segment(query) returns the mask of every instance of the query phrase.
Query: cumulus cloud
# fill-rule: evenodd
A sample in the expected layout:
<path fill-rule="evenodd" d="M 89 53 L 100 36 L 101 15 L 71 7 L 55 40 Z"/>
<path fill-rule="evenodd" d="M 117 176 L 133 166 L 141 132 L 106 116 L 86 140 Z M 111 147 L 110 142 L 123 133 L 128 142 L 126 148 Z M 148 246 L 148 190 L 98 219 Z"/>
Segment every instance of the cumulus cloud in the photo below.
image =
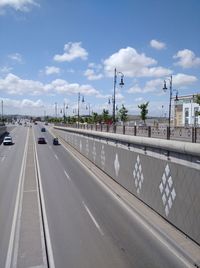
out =
<path fill-rule="evenodd" d="M 37 2 L 33 0 L 1 0 L 0 3 L 0 10 L 5 10 L 3 9 L 10 7 L 8 8 L 12 8 L 16 10 L 17 11 L 26 12 L 30 11 L 31 7 L 34 6 L 39 6 Z"/>
<path fill-rule="evenodd" d="M 178 53 L 172 57 L 175 59 L 178 59 L 178 61 L 174 64 L 180 66 L 184 68 L 190 68 L 200 66 L 200 58 L 198 57 L 196 57 L 195 53 L 193 51 L 186 49 L 176 52 Z"/>
<path fill-rule="evenodd" d="M 156 80 L 151 80 L 146 82 L 144 86 L 145 87 L 141 87 L 137 84 L 130 88 L 129 88 L 127 92 L 131 94 L 141 93 L 158 92 L 162 92 L 163 82 L 163 80 L 161 79 L 154 79 Z"/>
<path fill-rule="evenodd" d="M 91 63 L 88 65 L 88 69 L 84 72 L 84 74 L 87 78 L 89 80 L 98 80 L 102 78 L 104 76 L 102 75 L 104 74 L 100 73 L 102 69 L 102 66 L 99 64 Z"/>
<path fill-rule="evenodd" d="M 155 49 L 160 50 L 165 49 L 166 48 L 166 44 L 164 43 L 153 39 L 153 40 L 150 41 L 150 46 Z"/>
<path fill-rule="evenodd" d="M 90 85 L 85 84 L 81 85 L 77 83 L 68 83 L 67 81 L 60 79 L 53 80 L 51 83 L 45 84 L 42 83 L 38 81 L 21 79 L 21 78 L 11 73 L 9 73 L 4 79 L 0 79 L 0 91 L 2 91 L 7 94 L 18 95 L 28 95 L 26 94 L 33 95 L 52 94 L 56 93 L 63 94 L 63 93 L 68 94 L 77 94 L 79 91 L 81 94 L 88 95 L 97 96 L 100 94 L 99 91 L 94 88 Z"/>
<path fill-rule="evenodd" d="M 155 80 L 150 80 L 146 82 L 144 86 L 142 87 L 137 84 L 133 85 L 132 87 L 127 90 L 127 92 L 131 94 L 144 93 L 148 93 L 153 92 L 158 93 L 162 93 L 163 85 L 163 79 L 153 79 Z M 194 76 L 183 74 L 179 74 L 181 73 L 174 75 L 173 74 L 172 81 L 173 88 L 177 89 L 185 88 L 197 82 L 197 78 Z M 166 81 L 168 81 L 167 78 Z"/>
<path fill-rule="evenodd" d="M 88 52 L 81 46 L 81 42 L 76 42 L 74 43 L 70 42 L 66 44 L 65 43 L 64 50 L 64 54 L 60 55 L 58 54 L 54 56 L 54 60 L 60 62 L 70 62 L 78 58 L 83 59 L 81 60 L 86 60 L 88 56 Z"/>
<path fill-rule="evenodd" d="M 45 69 L 45 73 L 46 75 L 59 74 L 60 72 L 60 68 L 53 66 L 46 66 Z"/>
<path fill-rule="evenodd" d="M 17 62 L 20 63 L 22 62 L 22 55 L 19 53 L 14 53 L 7 56 L 12 60 Z"/>
<path fill-rule="evenodd" d="M 41 82 L 30 80 L 24 80 L 17 76 L 11 73 L 9 73 L 4 79 L 0 79 L 0 91 L 3 91 L 8 94 L 14 94 L 21 95 L 25 94 L 38 95 L 44 92 L 44 86 Z"/>
<path fill-rule="evenodd" d="M 117 53 L 115 53 L 109 57 L 109 58 L 104 61 L 104 66 L 106 74 L 110 76 L 113 76 L 114 69 L 116 68 L 123 72 L 125 76 L 132 77 L 158 77 L 170 75 L 172 71 L 168 69 L 159 66 L 157 67 L 150 67 L 157 64 L 157 61 L 154 59 L 146 56 L 144 53 L 140 54 L 135 49 L 131 47 L 127 47 L 127 48 L 120 49 Z"/>
<path fill-rule="evenodd" d="M 193 84 L 198 81 L 197 77 L 190 75 L 188 75 L 180 73 L 178 74 L 173 76 L 173 85 L 177 87 L 185 87 Z"/>
<path fill-rule="evenodd" d="M 14 68 L 5 66 L 1 68 L 0 67 L 0 72 L 3 73 L 9 73 L 11 70 L 12 72 L 12 69 Z"/>

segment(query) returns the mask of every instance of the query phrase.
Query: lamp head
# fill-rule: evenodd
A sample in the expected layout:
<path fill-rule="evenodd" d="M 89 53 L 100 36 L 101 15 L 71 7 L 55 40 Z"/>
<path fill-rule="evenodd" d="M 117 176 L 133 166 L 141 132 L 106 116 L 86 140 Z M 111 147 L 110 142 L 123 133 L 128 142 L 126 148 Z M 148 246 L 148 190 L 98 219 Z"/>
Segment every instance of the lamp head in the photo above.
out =
<path fill-rule="evenodd" d="M 166 92 L 167 88 L 166 84 L 166 80 L 164 80 L 164 84 L 163 91 Z"/>
<path fill-rule="evenodd" d="M 121 80 L 119 84 L 122 88 L 124 86 L 123 75 L 121 76 Z"/>

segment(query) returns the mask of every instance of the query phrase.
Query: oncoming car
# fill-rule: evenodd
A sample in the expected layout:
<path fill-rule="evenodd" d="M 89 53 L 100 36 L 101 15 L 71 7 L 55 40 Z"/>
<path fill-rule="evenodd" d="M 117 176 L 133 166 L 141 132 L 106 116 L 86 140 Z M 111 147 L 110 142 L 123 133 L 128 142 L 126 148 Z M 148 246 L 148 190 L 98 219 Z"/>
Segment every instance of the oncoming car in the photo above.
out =
<path fill-rule="evenodd" d="M 38 144 L 46 144 L 46 141 L 44 137 L 39 137 L 38 140 Z"/>
<path fill-rule="evenodd" d="M 5 138 L 4 136 L 3 145 L 12 145 L 13 144 L 12 137 L 8 136 L 6 136 Z"/>

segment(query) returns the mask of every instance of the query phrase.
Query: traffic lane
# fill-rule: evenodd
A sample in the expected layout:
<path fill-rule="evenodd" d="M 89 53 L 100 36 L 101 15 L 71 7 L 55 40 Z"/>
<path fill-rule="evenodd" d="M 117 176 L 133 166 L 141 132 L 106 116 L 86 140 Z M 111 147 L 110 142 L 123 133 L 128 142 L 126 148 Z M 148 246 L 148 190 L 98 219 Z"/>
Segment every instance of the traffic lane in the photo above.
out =
<path fill-rule="evenodd" d="M 186 264 L 177 255 L 173 254 L 173 249 L 171 249 L 156 236 L 151 233 L 149 229 L 142 225 L 140 221 L 124 209 L 120 202 L 116 202 L 116 198 L 113 199 L 106 191 L 99 186 L 99 183 L 91 177 L 85 169 L 79 166 L 65 150 L 61 147 L 54 146 L 53 148 L 62 164 L 63 167 L 68 166 L 68 172 L 73 181 L 83 197 L 87 200 L 88 205 L 98 222 L 100 222 L 104 229 L 108 230 L 108 233 L 117 244 L 121 248 L 125 251 L 128 257 L 135 267 L 148 267 L 149 262 L 154 267 L 185 267 Z"/>
<path fill-rule="evenodd" d="M 99 267 L 132 267 L 126 259 L 122 250 L 116 247 L 112 242 L 109 237 L 105 236 L 92 215 L 79 192 L 74 186 L 70 177 L 67 176 L 67 165 L 64 170 L 60 164 L 59 159 L 55 157 L 55 152 L 46 145 L 38 145 L 37 148 L 43 188 L 47 215 L 55 262 L 56 267 Z"/>
<path fill-rule="evenodd" d="M 0 250 L 0 267 L 4 267 L 5 262 L 7 253 L 13 216 L 15 204 L 18 182 L 19 177 L 21 168 L 22 160 L 26 138 L 26 131 L 17 127 L 11 134 L 14 138 L 15 144 L 11 146 L 0 146 L 1 154 L 4 158 L 4 160 L 0 162 Z"/>

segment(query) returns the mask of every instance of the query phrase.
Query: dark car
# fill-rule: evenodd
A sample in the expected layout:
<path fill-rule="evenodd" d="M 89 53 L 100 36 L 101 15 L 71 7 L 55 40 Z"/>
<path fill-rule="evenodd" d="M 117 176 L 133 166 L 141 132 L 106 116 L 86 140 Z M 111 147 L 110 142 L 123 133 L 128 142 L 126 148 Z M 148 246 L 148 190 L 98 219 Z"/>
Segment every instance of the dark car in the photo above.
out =
<path fill-rule="evenodd" d="M 59 145 L 59 143 L 58 138 L 53 138 L 53 145 Z"/>
<path fill-rule="evenodd" d="M 44 137 L 39 137 L 38 140 L 38 144 L 46 144 L 46 141 Z"/>
<path fill-rule="evenodd" d="M 43 126 L 43 128 L 41 128 L 41 132 L 46 132 L 46 130 Z"/>

